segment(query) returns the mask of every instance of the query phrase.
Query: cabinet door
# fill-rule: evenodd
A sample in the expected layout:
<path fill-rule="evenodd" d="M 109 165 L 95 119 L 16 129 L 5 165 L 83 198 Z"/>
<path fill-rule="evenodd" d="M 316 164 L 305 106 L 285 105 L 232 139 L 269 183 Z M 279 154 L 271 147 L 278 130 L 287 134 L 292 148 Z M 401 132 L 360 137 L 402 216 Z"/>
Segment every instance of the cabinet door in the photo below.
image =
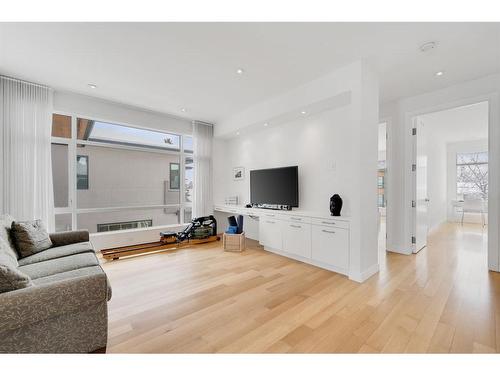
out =
<path fill-rule="evenodd" d="M 331 265 L 347 273 L 349 265 L 349 230 L 330 226 L 322 226 L 312 225 L 312 259 Z"/>
<path fill-rule="evenodd" d="M 310 259 L 311 257 L 311 224 L 302 224 L 291 222 L 282 222 L 283 234 L 283 251 L 293 254 L 298 255 L 302 257 Z"/>
<path fill-rule="evenodd" d="M 259 240 L 260 244 L 271 249 L 282 250 L 282 236 L 281 232 L 280 221 L 274 219 L 270 219 L 265 217 L 261 217 L 259 223 Z"/>

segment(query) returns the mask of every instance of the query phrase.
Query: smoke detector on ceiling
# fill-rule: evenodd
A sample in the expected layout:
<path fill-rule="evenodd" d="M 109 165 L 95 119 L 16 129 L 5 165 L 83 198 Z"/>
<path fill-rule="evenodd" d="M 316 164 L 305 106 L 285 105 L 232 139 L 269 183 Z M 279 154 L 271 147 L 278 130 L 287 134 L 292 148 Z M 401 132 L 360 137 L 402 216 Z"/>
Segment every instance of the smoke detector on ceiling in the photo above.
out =
<path fill-rule="evenodd" d="M 437 47 L 437 43 L 433 41 L 429 41 L 431 42 L 427 42 L 421 45 L 420 48 L 419 48 L 421 52 L 428 52 L 435 49 Z"/>

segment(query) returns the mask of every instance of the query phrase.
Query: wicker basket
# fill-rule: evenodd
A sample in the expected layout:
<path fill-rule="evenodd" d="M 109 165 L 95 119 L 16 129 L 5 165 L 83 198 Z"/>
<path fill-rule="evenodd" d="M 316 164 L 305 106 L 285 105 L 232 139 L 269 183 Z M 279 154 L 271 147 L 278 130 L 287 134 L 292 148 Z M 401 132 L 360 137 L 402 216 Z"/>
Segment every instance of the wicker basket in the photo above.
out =
<path fill-rule="evenodd" d="M 239 252 L 244 251 L 245 249 L 245 234 L 244 232 L 240 234 L 232 234 L 224 233 L 223 236 L 223 247 L 224 251 Z"/>

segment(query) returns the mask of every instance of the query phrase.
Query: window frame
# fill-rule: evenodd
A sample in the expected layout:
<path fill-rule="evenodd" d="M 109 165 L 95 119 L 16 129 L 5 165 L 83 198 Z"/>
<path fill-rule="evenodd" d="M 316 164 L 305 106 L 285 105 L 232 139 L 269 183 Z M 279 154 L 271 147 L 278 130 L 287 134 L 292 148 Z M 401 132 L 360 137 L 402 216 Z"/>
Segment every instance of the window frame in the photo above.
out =
<path fill-rule="evenodd" d="M 458 168 L 461 167 L 470 165 L 475 166 L 486 165 L 488 174 L 489 176 L 489 150 L 483 151 L 457 151 L 455 154 L 455 186 L 454 188 L 457 199 L 460 195 L 464 196 L 464 193 L 459 193 L 458 188 L 459 181 Z M 488 161 L 484 162 L 484 161 L 480 162 L 466 163 L 459 163 L 458 161 L 459 155 L 463 155 L 465 154 L 486 154 L 488 158 Z M 483 199 L 488 200 L 489 189 L 488 185 L 488 193 L 486 194 L 486 198 L 481 198 Z"/>
<path fill-rule="evenodd" d="M 193 134 L 165 130 L 165 132 L 172 135 L 179 136 L 179 150 L 160 149 L 148 147 L 81 140 L 77 138 L 77 119 L 81 118 L 118 125 L 157 132 L 162 130 L 157 129 L 114 120 L 105 119 L 86 114 L 76 113 L 72 113 L 53 110 L 52 114 L 67 116 L 71 117 L 71 138 L 51 137 L 51 143 L 68 144 L 68 184 L 69 188 L 68 197 L 68 206 L 54 208 L 55 215 L 72 214 L 72 230 L 78 229 L 77 215 L 83 213 L 121 211 L 139 209 L 171 208 L 175 207 L 179 209 L 179 224 L 162 225 L 162 227 L 175 227 L 184 224 L 184 212 L 186 207 L 192 208 L 192 202 L 185 202 L 185 184 L 183 183 L 185 178 L 185 157 L 189 155 L 192 157 L 193 151 L 184 151 L 184 137 L 193 137 Z M 78 151 L 77 149 L 78 145 L 85 145 L 146 152 L 179 155 L 179 163 L 180 189 L 176 190 L 180 193 L 179 203 L 173 204 L 151 205 L 131 205 L 116 207 L 78 208 L 77 203 L 77 175 L 76 166 Z"/>

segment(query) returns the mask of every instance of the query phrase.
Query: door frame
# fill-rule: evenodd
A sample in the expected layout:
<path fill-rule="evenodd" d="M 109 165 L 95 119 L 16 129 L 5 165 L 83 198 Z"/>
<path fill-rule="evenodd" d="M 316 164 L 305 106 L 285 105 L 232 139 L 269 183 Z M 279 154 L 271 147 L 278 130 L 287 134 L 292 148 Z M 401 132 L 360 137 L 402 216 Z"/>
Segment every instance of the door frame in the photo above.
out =
<path fill-rule="evenodd" d="M 498 96 L 495 92 L 491 94 L 480 95 L 423 108 L 418 110 L 405 112 L 405 128 L 411 138 L 410 163 L 409 173 L 406 174 L 406 180 L 410 189 L 406 192 L 410 194 L 410 222 L 411 236 L 415 236 L 416 232 L 416 207 L 411 207 L 411 201 L 415 200 L 416 188 L 416 178 L 415 174 L 412 170 L 412 166 L 416 161 L 416 136 L 413 135 L 413 120 L 419 116 L 483 102 L 488 102 L 488 138 L 489 172 L 488 180 L 489 188 L 488 211 L 488 269 L 499 272 L 499 261 L 500 252 L 498 247 L 499 241 L 498 231 L 499 213 L 496 209 L 498 206 L 498 198 L 500 191 L 500 172 L 498 172 L 500 157 L 500 142 L 491 142 L 500 138 L 500 130 L 498 126 L 494 126 L 498 121 Z M 416 246 L 412 242 L 411 247 L 412 253 L 415 253 Z"/>

